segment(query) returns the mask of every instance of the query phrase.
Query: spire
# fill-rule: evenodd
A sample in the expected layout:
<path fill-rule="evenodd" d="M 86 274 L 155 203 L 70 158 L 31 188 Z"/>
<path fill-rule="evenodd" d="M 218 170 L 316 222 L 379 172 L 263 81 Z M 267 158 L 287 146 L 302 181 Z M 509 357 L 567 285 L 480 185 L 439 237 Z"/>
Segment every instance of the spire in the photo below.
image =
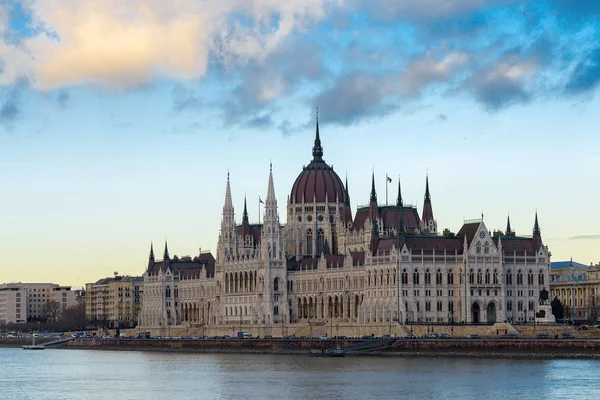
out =
<path fill-rule="evenodd" d="M 266 201 L 268 202 L 272 202 L 276 201 L 274 188 L 273 179 L 272 168 L 272 164 L 270 164 L 270 169 L 268 187 L 268 191 Z"/>
<path fill-rule="evenodd" d="M 535 236 L 540 236 L 541 234 L 540 228 L 539 227 L 537 211 L 536 210 L 535 217 L 535 221 L 534 225 L 533 234 Z"/>
<path fill-rule="evenodd" d="M 231 196 L 230 181 L 230 175 L 228 171 L 227 175 L 226 194 L 224 209 L 230 210 L 234 208 L 233 207 Z"/>
<path fill-rule="evenodd" d="M 374 172 L 373 170 L 372 177 L 372 185 L 370 199 L 371 202 L 377 202 L 377 197 L 375 189 L 375 181 L 374 176 Z"/>
<path fill-rule="evenodd" d="M 398 191 L 397 204 L 395 204 L 399 207 L 402 207 L 403 205 L 403 201 L 401 193 L 401 189 L 400 176 L 398 178 Z"/>
<path fill-rule="evenodd" d="M 508 215 L 507 219 L 506 236 L 511 236 L 512 231 L 510 223 L 510 216 Z"/>
<path fill-rule="evenodd" d="M 248 223 L 248 217 L 247 206 L 246 195 L 244 198 L 244 204 L 243 217 L 242 219 L 243 223 Z"/>
<path fill-rule="evenodd" d="M 348 178 L 346 173 L 345 190 L 345 205 L 350 205 L 350 199 L 348 187 Z"/>
<path fill-rule="evenodd" d="M 169 255 L 167 242 L 165 239 L 165 246 L 163 255 L 163 259 L 165 260 L 169 259 Z"/>
<path fill-rule="evenodd" d="M 431 199 L 429 190 L 428 177 L 428 173 L 426 176 L 426 189 L 424 201 L 427 202 L 431 202 Z"/>
<path fill-rule="evenodd" d="M 153 250 L 153 244 L 151 241 L 151 247 L 149 256 L 149 260 L 155 261 L 154 260 L 155 258 Z"/>
<path fill-rule="evenodd" d="M 317 106 L 316 117 L 316 135 L 314 144 L 313 149 L 313 161 L 322 161 L 323 151 L 321 144 L 319 132 L 318 112 L 318 108 Z"/>

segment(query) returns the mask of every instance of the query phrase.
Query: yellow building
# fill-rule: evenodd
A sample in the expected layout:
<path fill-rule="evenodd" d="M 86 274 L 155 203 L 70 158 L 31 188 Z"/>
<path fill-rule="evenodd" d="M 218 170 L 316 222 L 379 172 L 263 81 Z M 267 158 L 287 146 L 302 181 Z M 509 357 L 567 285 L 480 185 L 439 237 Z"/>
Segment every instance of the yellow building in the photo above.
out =
<path fill-rule="evenodd" d="M 572 319 L 594 323 L 598 321 L 600 310 L 600 264 L 587 266 L 583 264 L 571 261 L 553 262 L 551 266 L 551 281 L 550 286 L 552 299 L 558 298 L 563 306 L 565 313 L 564 318 L 568 320 Z"/>
<path fill-rule="evenodd" d="M 117 276 L 110 278 L 105 278 L 93 283 L 86 284 L 86 317 L 89 322 L 106 327 L 116 328 L 117 327 L 133 327 L 137 325 L 138 316 L 141 306 L 143 281 L 141 277 L 133 276 Z"/>

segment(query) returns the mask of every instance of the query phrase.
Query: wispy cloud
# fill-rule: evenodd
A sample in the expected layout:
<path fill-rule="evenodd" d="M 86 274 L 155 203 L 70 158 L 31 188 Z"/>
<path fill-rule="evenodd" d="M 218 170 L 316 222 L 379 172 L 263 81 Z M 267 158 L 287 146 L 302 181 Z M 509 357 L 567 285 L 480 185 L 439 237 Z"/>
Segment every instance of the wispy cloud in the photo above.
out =
<path fill-rule="evenodd" d="M 572 240 L 595 240 L 600 239 L 600 234 L 595 234 L 597 235 L 591 234 L 593 235 L 584 235 L 576 236 L 569 238 Z"/>

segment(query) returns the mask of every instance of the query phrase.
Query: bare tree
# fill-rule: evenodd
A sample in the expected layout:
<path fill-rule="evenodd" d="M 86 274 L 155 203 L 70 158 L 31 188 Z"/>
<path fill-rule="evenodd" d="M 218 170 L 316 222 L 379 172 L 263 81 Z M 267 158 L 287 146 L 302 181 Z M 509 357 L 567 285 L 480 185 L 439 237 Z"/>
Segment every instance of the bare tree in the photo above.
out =
<path fill-rule="evenodd" d="M 57 321 L 58 318 L 62 310 L 62 306 L 59 302 L 52 300 L 50 300 L 45 303 L 44 309 L 45 313 L 49 321 Z"/>
<path fill-rule="evenodd" d="M 595 324 L 600 316 L 600 297 L 594 295 L 590 295 L 588 303 L 588 318 L 590 323 Z"/>

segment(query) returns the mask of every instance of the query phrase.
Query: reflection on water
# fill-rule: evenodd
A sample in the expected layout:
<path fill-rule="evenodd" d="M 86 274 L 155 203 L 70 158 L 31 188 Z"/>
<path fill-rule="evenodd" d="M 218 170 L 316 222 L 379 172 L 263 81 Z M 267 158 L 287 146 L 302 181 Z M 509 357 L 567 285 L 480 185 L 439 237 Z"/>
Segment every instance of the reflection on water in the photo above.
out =
<path fill-rule="evenodd" d="M 595 399 L 600 398 L 600 361 L 574 360 L 525 360 L 445 358 L 372 358 L 312 358 L 303 356 L 211 354 L 193 354 L 145 352 L 69 350 L 49 349 L 37 352 L 29 352 L 18 349 L 0 349 L 0 396 L 4 399 L 265 399 L 504 399 Z"/>

